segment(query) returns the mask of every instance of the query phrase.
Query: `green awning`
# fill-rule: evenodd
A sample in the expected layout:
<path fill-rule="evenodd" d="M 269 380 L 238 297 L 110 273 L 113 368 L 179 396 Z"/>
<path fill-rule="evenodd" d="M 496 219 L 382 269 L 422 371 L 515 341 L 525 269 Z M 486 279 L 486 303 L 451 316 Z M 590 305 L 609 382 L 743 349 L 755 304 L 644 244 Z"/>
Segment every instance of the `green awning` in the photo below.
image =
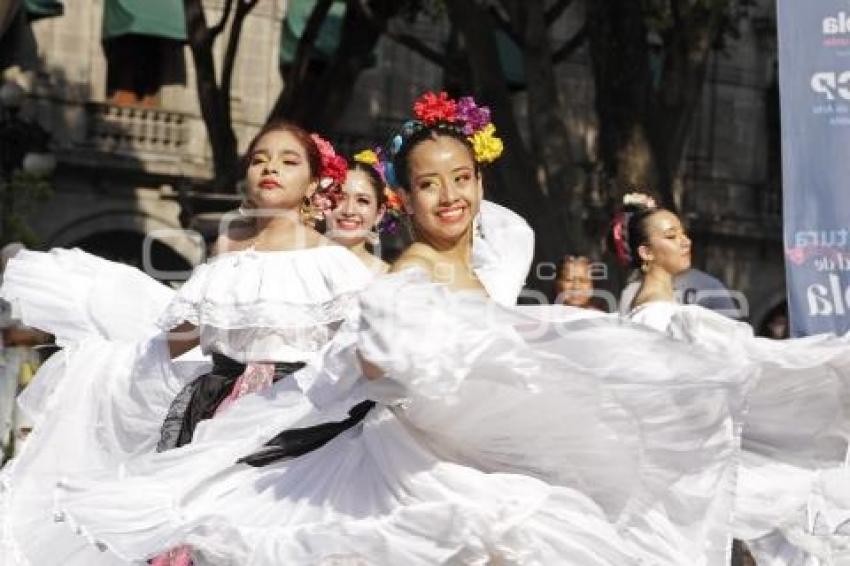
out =
<path fill-rule="evenodd" d="M 181 41 L 187 40 L 185 14 L 182 0 L 104 0 L 102 35 L 102 39 L 106 40 L 129 34 L 146 35 Z"/>
<path fill-rule="evenodd" d="M 299 40 L 304 32 L 308 21 L 318 0 L 290 0 L 283 24 L 281 35 L 279 58 L 281 65 L 289 65 L 294 61 L 298 46 Z M 346 10 L 346 1 L 335 0 L 329 10 L 318 33 L 315 44 L 315 51 L 318 57 L 328 59 L 335 53 L 340 41 Z"/>
<path fill-rule="evenodd" d="M 525 88 L 526 82 L 524 56 L 522 51 L 513 39 L 505 32 L 501 30 L 496 30 L 495 35 L 500 61 L 507 83 L 512 88 Z"/>
<path fill-rule="evenodd" d="M 57 0 L 24 0 L 23 5 L 26 11 L 28 19 L 32 21 L 43 18 L 53 17 L 62 15 L 64 11 L 64 7 L 61 1 Z"/>

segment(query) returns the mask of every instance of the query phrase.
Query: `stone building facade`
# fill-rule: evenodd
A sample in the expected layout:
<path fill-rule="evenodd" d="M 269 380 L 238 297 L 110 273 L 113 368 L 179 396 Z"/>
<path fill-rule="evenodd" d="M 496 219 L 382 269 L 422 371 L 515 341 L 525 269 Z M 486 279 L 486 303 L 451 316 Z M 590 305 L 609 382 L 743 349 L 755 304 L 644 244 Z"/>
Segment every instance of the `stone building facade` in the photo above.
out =
<path fill-rule="evenodd" d="M 203 259 L 203 245 L 180 228 L 177 190 L 211 176 L 210 154 L 196 96 L 189 48 L 178 44 L 163 60 L 166 78 L 146 105 L 126 104 L 110 92 L 109 75 L 116 62 L 108 58 L 101 39 L 104 0 L 65 3 L 64 15 L 31 23 L 38 55 L 20 79 L 30 93 L 24 110 L 52 133 L 59 166 L 54 176 L 55 196 L 31 221 L 45 246 L 79 246 L 139 264 L 138 249 L 146 234 L 156 236 L 159 261 L 167 268 L 187 268 Z M 740 36 L 714 57 L 695 124 L 687 162 L 685 209 L 695 241 L 696 265 L 720 278 L 728 287 L 744 292 L 749 300 L 749 318 L 756 326 L 784 300 L 784 273 L 781 235 L 775 28 L 773 0 L 765 0 L 742 21 Z M 334 137 L 347 150 L 382 139 L 389 125 L 406 116 L 412 98 L 425 89 L 439 88 L 443 72 L 408 49 L 382 38 L 372 67 L 364 72 Z M 234 74 L 233 115 L 241 149 L 264 120 L 280 92 L 279 45 L 286 0 L 262 0 L 246 20 Z M 566 91 L 570 93 L 569 114 L 564 117 L 574 135 L 578 158 L 592 161 L 595 141 L 592 82 L 585 52 L 579 51 L 558 69 Z M 413 24 L 409 30 L 435 44 L 446 34 L 439 26 Z M 222 0 L 204 1 L 209 21 L 221 13 Z M 565 21 L 554 33 L 570 34 L 575 22 Z M 517 94 L 517 111 L 522 114 L 522 94 Z"/>

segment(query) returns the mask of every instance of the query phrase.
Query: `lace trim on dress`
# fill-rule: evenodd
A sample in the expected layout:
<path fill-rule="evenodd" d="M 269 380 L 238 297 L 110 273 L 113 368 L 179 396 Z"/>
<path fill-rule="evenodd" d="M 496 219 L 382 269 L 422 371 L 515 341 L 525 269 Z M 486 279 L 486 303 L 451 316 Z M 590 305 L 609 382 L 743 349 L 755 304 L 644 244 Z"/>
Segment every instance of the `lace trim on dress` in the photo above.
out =
<path fill-rule="evenodd" d="M 198 326 L 211 326 L 222 329 L 235 329 L 254 328 L 275 329 L 300 328 L 325 325 L 345 319 L 357 305 L 357 294 L 353 292 L 341 294 L 326 302 L 311 304 L 304 304 L 282 301 L 261 300 L 250 304 L 240 303 L 222 304 L 203 299 L 198 302 L 189 300 L 184 297 L 177 296 L 158 322 L 158 326 L 164 330 L 169 330 L 184 322 L 188 322 Z"/>

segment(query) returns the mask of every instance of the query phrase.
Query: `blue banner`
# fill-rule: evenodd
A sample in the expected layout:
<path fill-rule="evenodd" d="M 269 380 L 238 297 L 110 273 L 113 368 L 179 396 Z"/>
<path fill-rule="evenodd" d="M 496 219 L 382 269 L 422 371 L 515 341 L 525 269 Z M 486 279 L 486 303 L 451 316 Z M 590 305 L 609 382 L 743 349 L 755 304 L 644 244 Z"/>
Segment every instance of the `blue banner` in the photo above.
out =
<path fill-rule="evenodd" d="M 778 0 L 779 74 L 781 102 L 783 173 L 783 218 L 788 301 L 792 335 L 797 336 L 828 332 L 844 333 L 850 329 L 850 0 Z"/>

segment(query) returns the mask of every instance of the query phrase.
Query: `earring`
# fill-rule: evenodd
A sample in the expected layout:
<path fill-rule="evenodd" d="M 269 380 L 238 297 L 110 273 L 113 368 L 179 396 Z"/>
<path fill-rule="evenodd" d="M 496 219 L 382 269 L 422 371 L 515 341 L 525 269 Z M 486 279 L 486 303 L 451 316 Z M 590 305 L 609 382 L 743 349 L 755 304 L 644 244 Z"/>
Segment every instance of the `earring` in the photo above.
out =
<path fill-rule="evenodd" d="M 650 268 L 650 262 L 648 261 L 643 261 L 640 268 L 644 274 L 648 273 L 648 272 Z"/>
<path fill-rule="evenodd" d="M 480 213 L 475 219 L 473 228 L 474 232 L 474 237 L 481 238 L 479 239 L 484 239 L 484 235 L 482 227 L 482 223 L 480 217 Z"/>
<path fill-rule="evenodd" d="M 377 225 L 373 225 L 369 232 L 367 236 L 367 240 L 370 245 L 374 247 L 378 245 L 380 241 L 380 234 Z"/>
<path fill-rule="evenodd" d="M 309 197 L 305 196 L 299 209 L 302 222 L 306 225 L 313 227 L 317 219 L 316 211 Z"/>

